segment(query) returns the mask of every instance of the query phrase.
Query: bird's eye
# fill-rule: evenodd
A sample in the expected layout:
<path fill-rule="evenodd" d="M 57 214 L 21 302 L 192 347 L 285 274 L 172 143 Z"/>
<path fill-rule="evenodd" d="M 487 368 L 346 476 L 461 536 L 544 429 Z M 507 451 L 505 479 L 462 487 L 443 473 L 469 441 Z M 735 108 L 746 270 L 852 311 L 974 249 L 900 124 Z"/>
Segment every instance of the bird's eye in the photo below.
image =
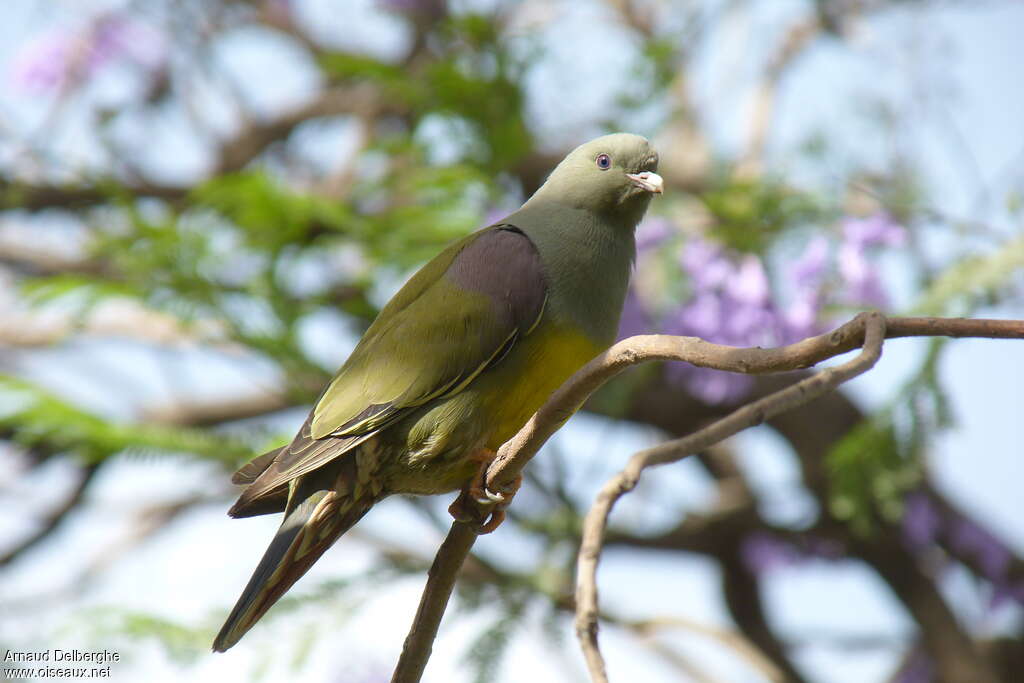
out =
<path fill-rule="evenodd" d="M 608 170 L 611 166 L 611 159 L 609 155 L 603 153 L 596 156 L 596 163 L 599 169 L 604 170 Z"/>

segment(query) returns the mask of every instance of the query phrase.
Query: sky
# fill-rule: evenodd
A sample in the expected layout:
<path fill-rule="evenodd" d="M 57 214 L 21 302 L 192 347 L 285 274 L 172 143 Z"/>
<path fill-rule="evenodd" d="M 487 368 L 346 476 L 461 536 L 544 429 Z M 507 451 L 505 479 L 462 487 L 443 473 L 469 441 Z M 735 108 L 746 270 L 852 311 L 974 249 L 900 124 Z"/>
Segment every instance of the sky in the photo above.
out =
<path fill-rule="evenodd" d="M 922 157 L 938 208 L 949 215 L 972 216 L 978 208 L 977 177 L 996 188 L 1010 181 L 1024 150 L 1024 83 L 1018 76 L 1024 57 L 1024 4 L 969 10 L 947 7 L 920 15 L 896 10 L 860 29 L 853 42 L 854 53 L 823 42 L 804 58 L 784 84 L 770 147 L 773 163 L 799 177 L 810 172 L 786 152 L 815 128 L 828 129 L 841 148 L 834 158 L 886 158 L 886 141 L 866 138 L 860 114 L 849 107 L 851 99 L 881 93 L 901 101 L 915 96 L 914 80 L 937 68 L 949 76 L 957 95 L 943 107 L 920 106 L 920 117 L 897 125 L 913 132 L 913 155 Z M 277 525 L 276 519 L 229 520 L 220 506 L 204 506 L 178 520 L 151 543 L 112 564 L 86 592 L 77 587 L 48 599 L 62 607 L 36 614 L 37 593 L 103 553 L 118 532 L 127 533 L 123 509 L 166 496 L 168 480 L 178 491 L 213 492 L 211 465 L 169 459 L 126 458 L 104 473 L 85 513 L 12 572 L 0 591 L 0 600 L 21 599 L 24 620 L 15 627 L 19 641 L 71 646 L 86 637 L 85 623 L 104 617 L 80 609 L 113 605 L 138 609 L 190 624 L 218 621 L 237 596 Z M 940 488 L 1023 553 L 1024 543 L 1019 482 L 1024 481 L 1024 426 L 1019 418 L 1024 371 L 1014 342 L 965 340 L 952 343 L 940 370 L 952 394 L 957 423 L 929 455 L 929 467 Z M 821 631 L 905 636 L 910 624 L 878 580 L 857 565 L 814 563 L 777 570 L 766 583 L 768 603 L 779 606 L 783 632 L 796 638 Z M 576 139 L 581 122 L 610 100 L 605 75 L 625 68 L 615 58 L 616 32 L 602 27 L 599 14 L 586 4 L 556 20 L 548 36 L 560 64 L 580 69 L 579 76 L 554 67 L 533 75 L 538 93 L 531 105 L 553 145 Z M 387 678 L 418 599 L 422 579 L 409 577 L 383 590 L 367 588 L 365 608 L 349 620 L 351 606 L 339 601 L 330 634 L 309 651 L 306 680 L 357 681 Z M 627 616 L 672 611 L 699 623 L 728 627 L 712 564 L 698 558 L 671 562 L 653 553 L 608 551 L 599 573 L 603 603 Z M 773 22 L 802 5 L 787 1 L 758 4 L 748 26 L 735 25 L 702 63 L 694 86 L 726 148 L 750 102 L 743 88 L 742 51 L 767 49 L 756 39 L 758 22 Z M 82 371 L 69 381 L 46 369 L 50 360 L 67 357 L 67 351 L 32 361 L 27 370 L 72 397 L 113 414 L 131 409 L 94 380 L 112 366 L 131 366 L 155 400 L 171 392 L 152 353 L 142 348 L 84 343 L 70 350 Z M 322 613 L 305 611 L 266 623 L 226 655 L 203 657 L 187 670 L 190 680 L 234 680 L 240 671 L 262 672 L 269 681 L 286 677 L 296 653 L 295 634 L 323 626 Z M 608 433 L 600 420 L 578 415 L 556 440 L 582 462 L 574 489 L 588 496 L 653 434 L 625 427 Z M 560 641 L 537 629 L 514 641 L 506 660 L 517 664 L 499 680 L 583 681 L 581 657 L 567 621 Z M 275 108 L 298 102 L 316 85 L 290 65 L 283 47 L 267 46 L 260 36 L 240 35 L 219 56 L 242 71 L 257 69 L 278 87 L 264 92 L 258 106 Z M 799 477 L 794 462 L 768 430 L 752 430 L 736 438 L 737 449 L 752 480 L 776 497 L 765 502 L 781 518 L 801 514 L 801 500 L 780 494 Z M 821 681 L 856 682 L 882 679 L 899 656 L 898 648 L 874 650 L 855 656 L 821 647 L 807 647 L 796 658 Z M 370 27 L 346 38 L 349 44 L 386 55 L 402 38 L 400 26 L 371 12 L 368 2 L 349 3 L 341 13 L 329 0 L 315 0 L 309 13 L 330 33 L 349 20 Z M 849 385 L 848 391 L 867 406 L 881 406 L 921 357 L 922 341 L 890 342 L 878 367 Z M 371 535 L 398 540 L 431 555 L 442 536 L 395 499 L 378 506 L 359 527 Z M 468 643 L 488 621 L 478 616 L 445 622 L 424 681 L 468 681 L 459 661 Z M 192 177 L 208 162 L 202 149 L 183 145 L 179 121 L 154 121 L 152 154 L 170 180 Z M 629 638 L 607 627 L 601 636 L 613 679 L 668 680 L 661 664 Z M 22 39 L 48 27 L 44 1 L 9 0 L 0 29 L 0 70 L 10 63 Z M 153 643 L 130 646 L 131 661 L 115 666 L 113 680 L 179 681 L 182 669 Z M 360 543 L 343 540 L 316 565 L 300 586 L 368 572 L 373 558 Z M 691 633 L 671 641 L 729 681 L 761 681 L 731 652 Z M 195 354 L 182 353 L 175 361 L 182 372 L 214 377 L 205 390 L 215 392 L 241 386 L 261 369 L 217 366 Z M 708 501 L 708 490 L 695 462 L 654 473 L 695 510 Z M 477 542 L 478 552 L 505 560 L 537 552 L 529 540 L 504 529 Z M 658 522 L 657 489 L 644 487 L 616 511 L 618 518 Z M 5 88 L 0 89 L 0 114 L 24 124 L 41 109 Z M 604 47 L 586 61 L 575 60 L 568 47 L 574 35 Z M 978 628 L 999 629 L 1012 617 L 977 615 Z M 89 160 L 89 141 L 69 139 L 67 149 Z M 295 410 L 279 418 L 283 429 L 295 427 L 303 416 Z M 899 64 L 907 44 L 915 45 L 917 63 Z M 0 513 L 0 534 L 12 533 L 18 523 Z M 969 596 L 972 588 L 954 579 L 948 589 Z M 11 636 L 11 620 L 0 620 L 0 642 Z M 893 280 L 900 281 L 900 263 L 885 264 Z M 41 473 L 59 487 L 60 470 Z M 939 239 L 929 246 L 939 254 L 950 247 Z M 1020 316 L 1021 311 L 999 309 L 992 316 Z M 26 499 L 26 505 L 42 510 L 46 501 Z M 578 97 L 562 96 L 568 86 Z"/>

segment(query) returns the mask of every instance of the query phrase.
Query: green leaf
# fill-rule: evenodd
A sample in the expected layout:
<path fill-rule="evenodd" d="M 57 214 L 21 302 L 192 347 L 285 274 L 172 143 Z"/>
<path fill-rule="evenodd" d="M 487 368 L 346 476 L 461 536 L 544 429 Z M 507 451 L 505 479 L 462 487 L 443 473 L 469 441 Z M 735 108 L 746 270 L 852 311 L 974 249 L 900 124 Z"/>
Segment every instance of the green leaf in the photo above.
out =
<path fill-rule="evenodd" d="M 317 61 L 328 76 L 340 80 L 351 81 L 368 80 L 386 84 L 400 84 L 407 80 L 406 72 L 399 66 L 382 61 L 367 55 L 344 52 L 325 52 L 317 55 Z"/>
<path fill-rule="evenodd" d="M 192 193 L 197 204 L 214 209 L 241 229 L 247 245 L 261 249 L 278 250 L 288 245 L 304 242 L 321 233 L 360 234 L 360 222 L 347 206 L 333 199 L 291 191 L 262 171 L 247 171 L 217 177 L 196 188 Z"/>
<path fill-rule="evenodd" d="M 882 499 L 888 499 L 896 494 L 898 475 L 904 464 L 900 454 L 895 432 L 888 413 L 884 413 L 860 424 L 835 445 L 827 456 L 827 467 L 830 475 L 831 489 L 830 507 L 833 515 L 848 522 L 856 533 L 866 535 L 873 529 L 877 503 Z"/>
<path fill-rule="evenodd" d="M 953 418 L 948 399 L 939 382 L 939 361 L 948 339 L 933 339 L 919 368 L 897 392 L 887 405 L 853 429 L 831 449 L 826 460 L 831 489 L 830 505 L 833 515 L 850 523 L 855 533 L 868 535 L 878 519 L 893 523 L 902 516 L 905 496 L 919 484 L 923 476 L 922 454 L 940 431 L 952 423 Z"/>
<path fill-rule="evenodd" d="M 466 659 L 468 664 L 474 669 L 474 682 L 485 683 L 495 680 L 500 669 L 502 658 L 506 651 L 515 631 L 522 623 L 527 602 L 525 597 L 506 600 L 499 617 L 472 642 Z"/>
<path fill-rule="evenodd" d="M 128 283 L 95 276 L 76 274 L 60 274 L 56 275 L 26 278 L 20 284 L 21 291 L 29 304 L 38 306 L 59 301 L 63 305 L 71 305 L 80 316 L 105 299 L 120 297 L 137 297 L 141 294 L 137 289 Z"/>
<path fill-rule="evenodd" d="M 965 259 L 953 265 L 936 277 L 924 293 L 913 312 L 922 315 L 966 315 L 974 308 L 997 296 L 1000 290 L 1008 285 L 1014 277 L 1020 278 L 1024 270 L 1024 236 L 1020 236 L 1007 242 L 994 252 Z"/>
<path fill-rule="evenodd" d="M 84 610 L 74 615 L 71 627 L 80 630 L 94 642 L 106 647 L 115 637 L 137 642 L 155 639 L 173 660 L 180 664 L 193 664 L 198 657 L 207 653 L 213 634 L 207 626 L 192 627 L 158 616 L 138 611 L 109 607 L 100 607 Z"/>
<path fill-rule="evenodd" d="M 823 207 L 811 195 L 797 191 L 778 181 L 767 179 L 748 180 L 744 179 L 729 179 L 723 183 L 701 194 L 700 198 L 714 218 L 710 233 L 730 247 L 744 252 L 763 253 L 786 229 L 820 219 L 824 213 Z"/>
<path fill-rule="evenodd" d="M 73 454 L 89 462 L 96 462 L 123 452 L 187 453 L 235 464 L 251 456 L 251 451 L 244 444 L 211 431 L 187 428 L 113 422 L 76 407 L 64 400 L 22 379 L 0 375 L 0 394 L 3 410 L 0 414 L 0 429 L 9 430 L 14 441 L 27 447 L 43 448 L 48 452 Z"/>

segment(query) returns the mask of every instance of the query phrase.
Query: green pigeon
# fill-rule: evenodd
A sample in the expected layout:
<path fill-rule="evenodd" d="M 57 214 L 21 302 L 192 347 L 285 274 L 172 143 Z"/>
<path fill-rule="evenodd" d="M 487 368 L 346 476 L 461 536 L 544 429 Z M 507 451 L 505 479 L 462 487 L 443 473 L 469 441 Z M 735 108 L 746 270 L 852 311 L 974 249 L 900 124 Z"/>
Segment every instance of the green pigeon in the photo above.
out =
<path fill-rule="evenodd" d="M 465 496 L 500 495 L 481 489 L 482 475 L 494 454 L 569 376 L 614 341 L 635 255 L 634 231 L 654 194 L 663 192 L 657 154 L 644 137 L 621 133 L 600 137 L 573 149 L 521 209 L 449 246 L 414 275 L 385 306 L 321 396 L 295 438 L 287 445 L 253 459 L 233 476 L 234 483 L 248 485 L 228 514 L 236 518 L 284 511 L 284 520 L 213 644 L 214 651 L 226 651 L 349 529 L 376 503 L 390 494 L 436 494 L 463 489 L 451 512 L 458 517 Z M 502 519 L 501 505 L 482 530 L 491 531 Z"/>

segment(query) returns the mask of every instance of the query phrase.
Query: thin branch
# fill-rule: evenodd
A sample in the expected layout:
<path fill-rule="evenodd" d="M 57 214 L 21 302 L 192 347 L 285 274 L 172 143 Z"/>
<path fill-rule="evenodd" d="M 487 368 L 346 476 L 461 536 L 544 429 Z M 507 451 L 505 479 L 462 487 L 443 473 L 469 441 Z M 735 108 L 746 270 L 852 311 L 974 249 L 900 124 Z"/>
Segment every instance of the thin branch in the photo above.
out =
<path fill-rule="evenodd" d="M 892 526 L 884 526 L 870 542 L 854 535 L 850 539 L 852 553 L 864 560 L 886 583 L 903 604 L 916 623 L 929 625 L 921 629 L 920 638 L 935 665 L 937 681 L 970 681 L 974 683 L 997 683 L 998 679 L 991 665 L 979 651 L 968 632 L 961 625 L 937 586 L 910 555 L 902 535 Z"/>
<path fill-rule="evenodd" d="M 106 543 L 92 555 L 85 567 L 71 575 L 61 587 L 46 592 L 23 596 L 4 602 L 4 608 L 9 611 L 36 612 L 43 603 L 65 604 L 82 596 L 107 570 L 130 552 L 169 527 L 173 521 L 198 506 L 214 500 L 222 503 L 224 496 L 210 496 L 203 494 L 193 494 L 184 498 L 141 508 L 133 518 L 133 526 L 118 537 Z"/>
<path fill-rule="evenodd" d="M 270 392 L 260 392 L 242 396 L 211 399 L 198 399 L 186 402 L 183 401 L 149 407 L 142 410 L 141 419 L 145 422 L 153 422 L 167 425 L 198 426 L 202 427 L 219 425 L 228 422 L 259 417 L 288 408 L 294 405 L 284 394 Z"/>
<path fill-rule="evenodd" d="M 776 680 L 788 683 L 806 683 L 807 679 L 801 673 L 771 626 L 767 616 L 762 591 L 760 576 L 748 567 L 742 552 L 742 537 L 734 533 L 726 536 L 725 546 L 716 557 L 720 565 L 720 585 L 726 607 L 740 632 L 767 658 L 778 668 L 780 675 Z"/>
<path fill-rule="evenodd" d="M 241 170 L 256 158 L 272 144 L 289 136 L 296 127 L 311 119 L 347 115 L 370 117 L 399 113 L 405 110 L 389 102 L 368 84 L 361 84 L 353 87 L 328 89 L 304 104 L 271 119 L 246 125 L 220 145 L 211 175 L 216 176 Z M 111 202 L 120 195 L 127 193 L 135 197 L 150 197 L 174 203 L 185 200 L 192 186 L 165 185 L 139 180 L 108 178 L 95 185 L 82 184 L 66 185 L 34 184 L 0 176 L 0 208 L 14 208 L 32 211 L 49 208 L 79 209 Z"/>
<path fill-rule="evenodd" d="M 928 504 L 933 506 L 943 521 L 942 528 L 934 542 L 938 545 L 951 557 L 962 564 L 977 576 L 991 582 L 1002 580 L 1008 583 L 1015 583 L 1024 579 L 1024 558 L 1000 538 L 997 542 L 1002 555 L 1002 576 L 993 576 L 992 568 L 985 566 L 979 553 L 971 552 L 960 543 L 956 543 L 950 530 L 960 525 L 980 529 L 984 526 L 970 514 L 956 504 L 936 488 L 931 481 L 925 480 L 921 490 L 926 497 Z"/>
<path fill-rule="evenodd" d="M 862 315 L 833 331 L 786 346 L 769 349 L 747 349 L 713 344 L 694 337 L 679 337 L 667 335 L 641 335 L 622 340 L 591 361 L 560 387 L 516 435 L 502 445 L 494 462 L 488 470 L 487 483 L 492 490 L 498 490 L 513 482 L 536 452 L 585 402 L 602 385 L 629 367 L 643 362 L 658 361 L 682 361 L 701 367 L 748 374 L 767 374 L 808 368 L 828 359 L 859 347 L 863 344 L 865 329 Z M 1024 338 L 1024 321 L 1008 320 L 920 317 L 916 318 L 893 318 L 885 322 L 886 338 L 932 336 L 1002 338 Z"/>
<path fill-rule="evenodd" d="M 411 628 L 404 644 L 402 653 L 392 678 L 392 683 L 409 683 L 420 680 L 432 650 L 432 645 L 453 589 L 456 577 L 476 538 L 478 532 L 470 524 L 455 521 L 436 555 L 428 574 L 427 583 Z"/>
<path fill-rule="evenodd" d="M 886 320 L 886 339 L 896 338 L 940 336 L 958 338 L 974 338 L 1015 339 L 1024 338 L 1024 321 L 1014 320 L 924 317 L 913 317 L 909 318 L 893 317 Z"/>
<path fill-rule="evenodd" d="M 621 341 L 583 367 L 561 386 L 517 434 L 501 446 L 486 475 L 487 488 L 499 491 L 513 482 L 536 452 L 603 384 L 630 366 L 645 362 L 672 360 L 720 370 L 757 374 L 803 369 L 861 346 L 864 350 L 853 360 L 816 374 L 742 408 L 690 436 L 668 442 L 636 454 L 625 471 L 603 489 L 589 515 L 580 556 L 580 576 L 593 580 L 607 517 L 615 500 L 635 485 L 640 472 L 648 466 L 675 461 L 782 412 L 807 403 L 871 367 L 880 356 L 882 340 L 887 337 L 940 336 L 1002 338 L 1024 338 L 1024 321 L 926 318 L 894 318 L 890 321 L 878 313 L 862 314 L 832 332 L 774 349 L 744 349 L 708 343 L 696 338 L 661 335 L 637 336 Z M 475 538 L 475 527 L 455 522 L 434 563 L 393 680 L 412 683 L 420 679 L 457 573 Z M 603 663 L 596 648 L 597 601 L 596 586 L 592 585 L 585 600 L 577 599 L 577 628 L 584 640 L 593 643 L 594 669 L 603 675 Z M 486 519 L 488 508 L 480 505 L 479 518 Z"/>
<path fill-rule="evenodd" d="M 0 568 L 14 561 L 27 551 L 39 545 L 58 529 L 82 500 L 87 489 L 102 465 L 102 461 L 82 466 L 77 473 L 77 480 L 63 502 L 44 517 L 40 522 L 40 527 L 31 535 L 12 548 L 0 555 Z"/>
<path fill-rule="evenodd" d="M 746 428 L 760 424 L 767 418 L 810 401 L 871 368 L 880 357 L 885 331 L 885 318 L 878 313 L 859 316 L 839 330 L 860 324 L 864 340 L 863 351 L 855 358 L 840 366 L 824 370 L 780 391 L 738 409 L 727 416 L 690 435 L 646 449 L 632 456 L 626 468 L 606 483 L 599 493 L 584 522 L 583 537 L 578 557 L 576 630 L 593 680 L 603 682 L 608 680 L 603 658 L 598 647 L 598 598 L 596 574 L 608 518 L 615 503 L 636 486 L 644 469 L 655 465 L 676 461 L 697 452 Z"/>
<path fill-rule="evenodd" d="M 811 44 L 820 33 L 823 27 L 815 16 L 791 27 L 776 52 L 765 67 L 763 75 L 756 92 L 743 165 L 745 169 L 753 174 L 759 172 L 769 131 L 777 101 L 782 79 L 789 69 Z"/>
<path fill-rule="evenodd" d="M 716 641 L 724 647 L 736 653 L 754 669 L 774 683 L 786 680 L 784 673 L 751 642 L 741 634 L 733 630 L 713 626 L 680 617 L 657 617 L 659 618 L 628 621 L 622 621 L 618 625 L 626 627 L 640 635 L 650 636 L 659 631 L 667 629 L 682 629 Z"/>

